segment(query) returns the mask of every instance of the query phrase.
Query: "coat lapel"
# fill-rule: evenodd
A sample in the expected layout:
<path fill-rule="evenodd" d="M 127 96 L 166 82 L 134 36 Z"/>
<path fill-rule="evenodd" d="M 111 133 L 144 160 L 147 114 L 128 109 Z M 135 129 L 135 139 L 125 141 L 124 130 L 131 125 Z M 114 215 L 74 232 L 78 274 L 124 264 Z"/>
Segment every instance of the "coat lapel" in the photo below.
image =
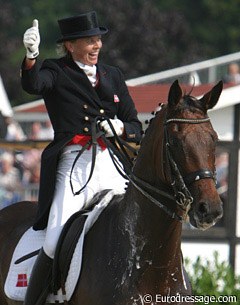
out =
<path fill-rule="evenodd" d="M 109 74 L 105 68 L 100 64 L 97 65 L 97 70 L 99 77 L 99 85 L 98 90 L 100 93 L 100 94 L 104 100 L 111 101 L 113 101 L 114 92 L 111 84 L 111 80 L 109 78 Z"/>
<path fill-rule="evenodd" d="M 97 64 L 97 71 L 99 78 L 99 84 L 97 90 L 93 87 L 92 86 L 86 75 L 72 59 L 66 59 L 65 64 L 66 65 L 71 69 L 78 73 L 78 77 L 82 79 L 81 80 L 77 82 L 79 88 L 82 92 L 82 93 L 93 101 L 99 106 L 103 109 L 103 104 L 101 100 L 101 99 L 107 101 L 113 102 L 114 93 L 113 90 L 111 80 L 109 77 L 109 73 L 108 72 L 103 65 L 99 64 Z M 97 92 L 101 93 L 99 94 L 99 96 Z"/>

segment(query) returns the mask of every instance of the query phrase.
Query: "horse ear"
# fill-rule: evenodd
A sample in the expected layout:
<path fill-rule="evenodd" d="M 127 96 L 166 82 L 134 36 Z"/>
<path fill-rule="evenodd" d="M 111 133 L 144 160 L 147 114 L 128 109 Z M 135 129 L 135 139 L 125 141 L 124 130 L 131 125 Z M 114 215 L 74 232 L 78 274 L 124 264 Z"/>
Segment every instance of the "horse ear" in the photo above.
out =
<path fill-rule="evenodd" d="M 207 111 L 209 109 L 213 108 L 217 103 L 221 94 L 223 87 L 223 82 L 221 81 L 219 81 L 213 88 L 200 99 L 201 103 L 204 104 L 205 110 Z"/>
<path fill-rule="evenodd" d="M 179 85 L 178 80 L 175 80 L 171 86 L 169 91 L 168 98 L 168 105 L 171 107 L 177 105 L 182 97 L 182 90 L 180 86 Z"/>

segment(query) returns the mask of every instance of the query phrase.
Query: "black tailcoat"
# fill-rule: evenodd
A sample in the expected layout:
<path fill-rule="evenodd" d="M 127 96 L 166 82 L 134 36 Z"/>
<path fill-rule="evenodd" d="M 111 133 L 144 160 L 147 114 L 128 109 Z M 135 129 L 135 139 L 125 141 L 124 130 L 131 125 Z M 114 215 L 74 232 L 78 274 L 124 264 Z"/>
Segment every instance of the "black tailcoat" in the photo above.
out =
<path fill-rule="evenodd" d="M 41 172 L 38 211 L 34 229 L 38 230 L 46 228 L 50 207 L 53 199 L 58 158 L 63 147 L 77 134 L 82 134 L 91 135 L 91 122 L 97 117 L 107 117 L 113 119 L 115 116 L 124 122 L 125 136 L 127 141 L 136 142 L 140 141 L 142 128 L 140 122 L 137 117 L 137 113 L 132 99 L 129 93 L 122 74 L 118 68 L 103 64 L 97 64 L 97 71 L 99 78 L 99 84 L 97 90 L 93 87 L 85 74 L 72 59 L 64 57 L 59 59 L 49 59 L 44 61 L 42 65 L 37 62 L 31 69 L 27 70 L 22 69 L 22 86 L 24 90 L 31 94 L 42 95 L 54 130 L 54 139 L 45 149 L 42 154 L 41 163 Z"/>

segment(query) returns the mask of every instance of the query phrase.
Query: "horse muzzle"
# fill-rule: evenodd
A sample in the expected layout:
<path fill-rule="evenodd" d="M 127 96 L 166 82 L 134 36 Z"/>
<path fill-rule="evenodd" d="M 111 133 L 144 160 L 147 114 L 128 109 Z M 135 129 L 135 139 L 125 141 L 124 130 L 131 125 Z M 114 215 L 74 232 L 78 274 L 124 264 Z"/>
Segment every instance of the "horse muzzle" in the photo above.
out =
<path fill-rule="evenodd" d="M 194 205 L 189 212 L 189 220 L 191 224 L 192 225 L 198 229 L 203 230 L 209 229 L 211 227 L 216 224 L 216 223 L 223 215 L 223 206 L 222 202 L 219 197 L 219 200 L 213 204 L 213 202 L 210 202 L 206 200 L 204 201 L 200 201 Z"/>

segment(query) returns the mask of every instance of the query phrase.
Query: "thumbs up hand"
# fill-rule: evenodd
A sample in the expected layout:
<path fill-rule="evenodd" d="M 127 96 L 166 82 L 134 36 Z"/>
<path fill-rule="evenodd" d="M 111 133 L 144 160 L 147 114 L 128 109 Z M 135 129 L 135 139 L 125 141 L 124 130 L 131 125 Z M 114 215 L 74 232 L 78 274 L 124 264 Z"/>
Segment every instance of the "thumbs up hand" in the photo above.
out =
<path fill-rule="evenodd" d="M 34 59 L 39 55 L 39 51 L 40 37 L 38 25 L 38 21 L 39 20 L 35 19 L 33 21 L 32 27 L 26 30 L 23 37 L 23 42 L 26 49 L 26 57 L 30 59 Z"/>

